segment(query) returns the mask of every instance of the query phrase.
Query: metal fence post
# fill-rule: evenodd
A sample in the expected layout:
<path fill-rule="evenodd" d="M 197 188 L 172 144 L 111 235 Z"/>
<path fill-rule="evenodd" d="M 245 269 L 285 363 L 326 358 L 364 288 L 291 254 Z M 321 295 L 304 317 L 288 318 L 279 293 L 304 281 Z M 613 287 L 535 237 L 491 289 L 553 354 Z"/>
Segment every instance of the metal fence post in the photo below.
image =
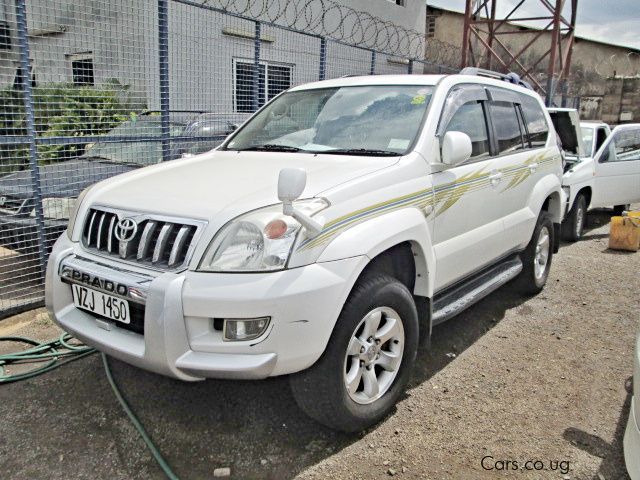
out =
<path fill-rule="evenodd" d="M 321 37 L 320 42 L 320 57 L 319 76 L 319 80 L 324 80 L 326 76 L 326 63 L 327 45 L 325 37 Z"/>
<path fill-rule="evenodd" d="M 29 45 L 28 43 L 26 9 L 25 0 L 16 0 L 16 17 L 18 38 L 20 53 L 20 66 L 23 72 L 22 85 L 25 110 L 25 119 L 27 134 L 29 141 L 29 160 L 31 187 L 33 191 L 35 203 L 35 212 L 39 259 L 42 276 L 45 272 L 48 253 L 46 247 L 44 214 L 43 210 L 40 174 L 37 157 L 35 120 L 30 61 Z"/>
<path fill-rule="evenodd" d="M 374 75 L 375 73 L 376 56 L 376 52 L 377 51 L 373 50 L 371 52 L 371 58 L 370 75 Z"/>
<path fill-rule="evenodd" d="M 414 61 L 413 59 L 409 59 L 408 66 L 408 74 L 412 74 L 413 73 Z"/>
<path fill-rule="evenodd" d="M 252 103 L 253 111 L 257 111 L 260 106 L 259 102 L 260 80 L 259 76 L 261 39 L 261 23 L 256 20 L 255 25 L 254 54 L 253 82 L 252 89 Z"/>
<path fill-rule="evenodd" d="M 554 78 L 550 75 L 547 80 L 546 90 L 545 107 L 552 107 L 554 104 L 554 99 L 556 83 Z"/>
<path fill-rule="evenodd" d="M 158 0 L 158 44 L 159 66 L 159 87 L 160 95 L 161 129 L 162 155 L 163 162 L 170 159 L 170 114 L 169 79 L 169 68 L 168 21 L 168 0 Z"/>

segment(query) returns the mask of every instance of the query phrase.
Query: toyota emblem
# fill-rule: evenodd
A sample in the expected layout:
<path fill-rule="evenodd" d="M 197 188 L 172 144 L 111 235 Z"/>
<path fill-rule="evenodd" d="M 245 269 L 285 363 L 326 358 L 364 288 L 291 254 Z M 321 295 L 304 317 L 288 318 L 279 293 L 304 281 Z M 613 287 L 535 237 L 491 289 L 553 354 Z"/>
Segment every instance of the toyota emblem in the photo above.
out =
<path fill-rule="evenodd" d="M 138 225 L 136 221 L 130 218 L 123 218 L 125 219 L 120 219 L 118 223 L 115 228 L 115 238 L 121 242 L 127 242 L 133 239 L 136 234 L 138 229 Z"/>

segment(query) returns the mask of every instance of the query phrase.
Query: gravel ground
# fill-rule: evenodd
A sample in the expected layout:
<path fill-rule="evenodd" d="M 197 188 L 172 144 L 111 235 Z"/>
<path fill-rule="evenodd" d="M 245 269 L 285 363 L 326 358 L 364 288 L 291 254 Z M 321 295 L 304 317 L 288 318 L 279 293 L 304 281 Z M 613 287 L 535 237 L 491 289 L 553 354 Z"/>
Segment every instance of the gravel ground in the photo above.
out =
<path fill-rule="evenodd" d="M 432 351 L 421 351 L 411 387 L 393 414 L 378 426 L 360 435 L 337 434 L 312 422 L 296 407 L 285 377 L 258 382 L 208 381 L 189 385 L 148 373 L 113 360 L 112 369 L 121 389 L 176 473 L 183 479 L 211 479 L 215 468 L 230 467 L 232 479 L 332 479 L 413 478 L 440 479 L 522 478 L 618 479 L 627 478 L 622 453 L 622 440 L 629 410 L 633 344 L 639 321 L 640 253 L 613 252 L 607 249 L 608 213 L 596 212 L 590 215 L 591 228 L 582 242 L 564 245 L 554 259 L 548 286 L 539 296 L 525 300 L 505 287 L 460 316 L 434 330 Z M 94 355 L 32 380 L 0 387 L 0 479 L 60 478 L 123 479 L 164 478 L 117 403 L 104 377 L 100 357 Z M 41 310 L 0 321 L 0 336 L 26 334 L 45 340 L 54 336 L 56 331 Z M 513 470 L 515 461 L 521 466 L 540 467 L 540 471 Z"/>

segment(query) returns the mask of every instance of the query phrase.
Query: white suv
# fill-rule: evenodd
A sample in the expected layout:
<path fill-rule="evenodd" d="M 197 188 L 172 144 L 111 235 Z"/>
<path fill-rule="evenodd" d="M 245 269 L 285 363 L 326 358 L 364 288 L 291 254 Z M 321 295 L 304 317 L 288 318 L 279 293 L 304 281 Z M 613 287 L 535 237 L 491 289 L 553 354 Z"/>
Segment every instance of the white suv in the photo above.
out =
<path fill-rule="evenodd" d="M 269 102 L 213 152 L 152 166 L 106 180 L 83 192 L 66 232 L 55 245 L 48 265 L 46 302 L 60 326 L 99 350 L 142 368 L 184 380 L 212 378 L 259 379 L 288 373 L 296 400 L 307 413 L 328 426 L 347 431 L 360 430 L 380 420 L 398 400 L 410 377 L 420 338 L 428 340 L 433 326 L 450 318 L 514 277 L 524 292 L 538 293 L 546 282 L 563 213 L 561 195 L 562 162 L 553 128 L 539 96 L 525 87 L 479 74 L 459 75 L 368 76 L 336 79 L 294 87 Z"/>

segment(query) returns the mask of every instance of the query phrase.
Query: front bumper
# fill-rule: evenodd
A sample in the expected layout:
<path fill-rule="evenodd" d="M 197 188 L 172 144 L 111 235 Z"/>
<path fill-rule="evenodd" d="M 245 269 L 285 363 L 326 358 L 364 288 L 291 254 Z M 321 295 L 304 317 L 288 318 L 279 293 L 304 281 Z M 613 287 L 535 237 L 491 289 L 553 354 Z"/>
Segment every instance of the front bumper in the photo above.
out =
<path fill-rule="evenodd" d="M 357 277 L 367 261 L 366 257 L 355 257 L 332 262 L 319 263 L 284 271 L 260 274 L 222 274 L 187 271 L 179 273 L 155 273 L 123 270 L 123 265 L 111 262 L 103 258 L 92 258 L 63 234 L 53 248 L 47 271 L 46 303 L 59 325 L 84 342 L 106 353 L 138 367 L 184 380 L 198 380 L 206 377 L 252 379 L 291 373 L 308 368 L 319 358 L 325 348 L 342 307 Z M 70 287 L 59 275 L 61 265 L 71 265 L 82 271 L 92 269 L 92 274 L 133 285 L 144 300 L 144 334 L 140 334 L 100 320 L 91 314 L 74 306 Z M 269 328 L 260 338 L 250 341 L 228 342 L 222 340 L 222 332 L 215 329 L 213 318 L 253 318 L 271 316 Z"/>

